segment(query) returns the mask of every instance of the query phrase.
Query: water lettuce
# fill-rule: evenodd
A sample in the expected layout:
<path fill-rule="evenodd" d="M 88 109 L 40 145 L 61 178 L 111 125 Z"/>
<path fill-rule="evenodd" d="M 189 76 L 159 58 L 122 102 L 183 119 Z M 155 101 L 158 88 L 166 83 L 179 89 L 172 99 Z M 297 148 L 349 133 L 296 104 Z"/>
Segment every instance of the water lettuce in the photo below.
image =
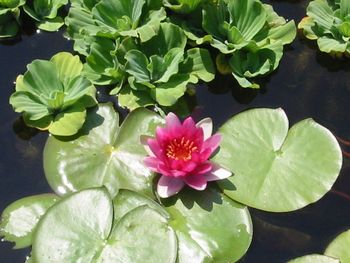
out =
<path fill-rule="evenodd" d="M 158 104 L 162 106 L 170 106 L 176 103 L 179 98 L 183 96 L 189 83 L 197 83 L 199 79 L 208 82 L 214 78 L 214 69 L 209 52 L 207 50 L 199 48 L 186 49 L 187 38 L 182 29 L 174 24 L 168 23 L 161 23 L 159 27 L 158 34 L 154 36 L 149 40 L 144 42 L 140 42 L 135 38 L 125 38 L 121 41 L 113 41 L 109 39 L 96 39 L 97 41 L 91 45 L 86 64 L 84 68 L 84 74 L 92 81 L 97 84 L 116 84 L 116 88 L 111 92 L 118 95 L 120 105 L 132 109 L 143 106 Z"/>
<path fill-rule="evenodd" d="M 85 120 L 86 112 L 86 108 L 96 104 L 95 95 L 95 88 L 81 73 L 83 66 L 78 57 L 65 52 L 61 52 L 52 57 L 50 61 L 42 60 L 35 60 L 27 66 L 28 71 L 23 75 L 18 76 L 16 82 L 16 92 L 9 98 L 11 103 L 16 112 L 23 112 L 23 118 L 27 125 L 35 127 L 39 129 L 46 130 L 55 135 L 67 136 L 75 134 L 81 127 Z"/>
<path fill-rule="evenodd" d="M 294 21 L 287 22 L 283 17 L 278 16 L 270 5 L 263 4 L 258 0 L 220 0 L 215 3 L 209 3 L 203 7 L 203 15 L 202 26 L 204 31 L 204 35 L 199 36 L 192 31 L 187 34 L 189 38 L 200 44 L 204 42 L 208 42 L 221 53 L 217 59 L 218 69 L 226 68 L 230 71 L 241 86 L 247 88 L 259 88 L 258 84 L 253 82 L 252 79 L 258 76 L 266 75 L 276 69 L 283 54 L 283 46 L 292 42 L 296 34 L 296 29 Z"/>
<path fill-rule="evenodd" d="M 3 38 L 7 38 L 15 36 L 18 33 L 20 20 L 19 22 L 20 9 L 19 8 L 25 4 L 25 0 L 0 0 L 0 39 Z"/>
<path fill-rule="evenodd" d="M 63 18 L 57 15 L 58 9 L 67 4 L 69 0 L 53 0 L 49 1 L 45 0 L 35 0 L 31 3 L 26 3 L 23 8 L 26 13 L 32 18 L 36 21 L 37 28 L 47 31 L 55 31 L 59 29 L 64 23 Z"/>
<path fill-rule="evenodd" d="M 310 2 L 307 8 L 307 16 L 300 21 L 298 27 L 304 33 L 305 37 L 311 40 L 317 40 L 317 45 L 322 52 L 330 53 L 336 55 L 350 55 L 350 2 L 347 0 L 332 1 L 320 0 L 315 0 Z"/>
<path fill-rule="evenodd" d="M 92 42 L 91 36 L 100 36 L 106 38 L 116 39 L 119 37 L 137 37 L 143 42 L 148 40 L 157 34 L 160 22 L 166 18 L 165 10 L 160 1 L 156 0 L 128 0 L 112 1 L 106 0 L 98 1 L 85 1 L 73 0 L 71 8 L 65 22 L 68 28 L 67 31 L 69 37 L 77 41 L 74 47 L 78 53 L 85 54 Z"/>

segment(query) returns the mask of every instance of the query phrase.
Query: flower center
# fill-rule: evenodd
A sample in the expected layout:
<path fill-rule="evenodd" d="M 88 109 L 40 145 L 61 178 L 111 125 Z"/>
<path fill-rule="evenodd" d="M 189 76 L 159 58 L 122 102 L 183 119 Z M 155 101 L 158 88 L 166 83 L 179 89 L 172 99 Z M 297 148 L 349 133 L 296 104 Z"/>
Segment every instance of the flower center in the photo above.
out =
<path fill-rule="evenodd" d="M 180 139 L 174 139 L 170 141 L 166 148 L 166 156 L 173 159 L 178 160 L 182 160 L 187 161 L 191 159 L 192 155 L 193 152 L 197 151 L 198 147 L 196 146 L 192 140 L 186 139 L 183 137 Z"/>

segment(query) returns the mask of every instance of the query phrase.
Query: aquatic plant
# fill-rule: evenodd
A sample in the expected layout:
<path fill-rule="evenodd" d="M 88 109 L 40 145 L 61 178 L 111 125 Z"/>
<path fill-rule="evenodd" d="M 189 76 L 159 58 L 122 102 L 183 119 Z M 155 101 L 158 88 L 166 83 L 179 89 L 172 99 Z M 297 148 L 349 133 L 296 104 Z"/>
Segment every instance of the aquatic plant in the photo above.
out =
<path fill-rule="evenodd" d="M 347 0 L 330 1 L 324 0 L 312 0 L 307 7 L 307 16 L 300 21 L 298 28 L 301 29 L 306 38 L 313 40 L 317 40 L 317 44 L 320 50 L 335 56 L 350 55 L 350 2 Z"/>
<path fill-rule="evenodd" d="M 47 31 L 55 31 L 59 29 L 64 23 L 63 18 L 58 15 L 58 9 L 67 4 L 69 0 L 55 0 L 51 1 L 39 0 L 30 1 L 22 0 L 0 0 L 0 39 L 5 38 L 10 38 L 15 37 L 18 33 L 20 29 L 21 23 L 21 8 L 32 18 L 36 21 L 36 25 L 39 29 Z"/>
<path fill-rule="evenodd" d="M 191 117 L 187 118 L 182 124 L 175 114 L 170 113 L 165 117 L 166 123 L 164 128 L 158 127 L 156 131 L 156 138 L 147 138 L 144 144 L 150 157 L 145 158 L 144 162 L 151 170 L 161 175 L 157 185 L 157 191 L 160 197 L 166 198 L 177 193 L 183 188 L 185 184 L 196 190 L 205 190 L 208 181 L 214 181 L 224 179 L 231 176 L 231 172 L 219 167 L 207 160 L 218 147 L 222 136 L 218 134 L 212 135 L 212 123 L 210 118 L 204 119 L 196 124 Z"/>
<path fill-rule="evenodd" d="M 49 1 L 43 0 L 35 0 L 32 2 L 27 2 L 23 7 L 24 11 L 32 18 L 36 21 L 36 24 L 39 29 L 47 31 L 57 31 L 60 27 L 64 25 L 64 21 L 62 17 L 57 15 L 58 9 L 67 4 L 68 4 L 68 0 L 53 0 Z"/>
<path fill-rule="evenodd" d="M 3 38 L 8 38 L 12 37 L 16 35 L 19 29 L 19 25 L 20 21 L 19 20 L 20 10 L 19 8 L 25 4 L 25 0 L 1 0 L 0 3 L 0 39 Z"/>
<path fill-rule="evenodd" d="M 23 118 L 27 125 L 43 130 L 47 130 L 54 135 L 67 136 L 74 135 L 81 127 L 85 121 L 86 113 L 86 108 L 96 105 L 95 92 L 95 88 L 81 73 L 83 66 L 78 56 L 74 56 L 69 53 L 61 52 L 52 57 L 50 61 L 42 60 L 36 60 L 27 66 L 28 71 L 23 75 L 19 75 L 16 80 L 16 91 L 10 98 L 10 103 L 16 112 L 23 112 Z"/>
<path fill-rule="evenodd" d="M 198 44 L 207 42 L 221 53 L 217 59 L 217 68 L 224 74 L 231 73 L 242 88 L 259 88 L 259 84 L 254 82 L 254 78 L 265 75 L 275 70 L 278 66 L 283 54 L 283 46 L 290 43 L 294 40 L 296 33 L 296 29 L 294 21 L 287 22 L 283 17 L 277 15 L 271 5 L 263 4 L 258 0 L 238 0 L 234 1 L 220 0 L 219 1 L 211 2 L 203 6 L 203 10 L 202 27 L 204 31 L 202 34 L 197 32 L 192 32 L 189 26 L 187 36 Z"/>
<path fill-rule="evenodd" d="M 195 84 L 200 80 L 207 82 L 211 81 L 214 77 L 214 67 L 209 53 L 206 49 L 196 48 L 186 49 L 187 38 L 181 28 L 171 23 L 161 23 L 157 34 L 147 41 L 140 43 L 134 38 L 127 37 L 120 41 L 114 42 L 111 40 L 98 38 L 95 43 L 91 45 L 84 70 L 84 74 L 93 82 L 99 84 L 108 84 L 115 83 L 116 87 L 112 90 L 111 94 L 117 94 L 118 98 L 119 104 L 130 109 L 152 105 L 171 106 L 175 104 L 185 93 L 189 83 Z"/>

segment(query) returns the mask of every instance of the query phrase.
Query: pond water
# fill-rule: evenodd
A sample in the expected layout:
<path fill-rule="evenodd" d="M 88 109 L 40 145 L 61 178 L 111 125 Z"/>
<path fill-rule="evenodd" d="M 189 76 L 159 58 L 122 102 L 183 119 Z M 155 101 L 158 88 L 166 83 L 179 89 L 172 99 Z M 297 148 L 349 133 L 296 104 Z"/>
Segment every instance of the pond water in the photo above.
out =
<path fill-rule="evenodd" d="M 286 111 L 291 124 L 303 119 L 311 117 L 328 128 L 338 137 L 350 140 L 350 62 L 334 59 L 317 51 L 315 45 L 299 37 L 288 46 L 277 71 L 263 80 L 262 90 L 245 90 L 238 88 L 232 78 L 219 76 L 214 82 L 197 87 L 195 114 L 195 118 L 211 117 L 217 128 L 233 115 L 246 109 L 258 107 L 281 107 Z M 48 59 L 58 51 L 72 51 L 72 43 L 62 37 L 62 31 L 54 33 L 37 33 L 29 28 L 27 34 L 23 34 L 20 42 L 0 44 L 0 84 L 2 96 L 0 96 L 0 143 L 1 147 L 0 162 L 0 212 L 11 202 L 23 197 L 51 191 L 45 179 L 42 166 L 42 152 L 48 133 L 38 132 L 23 125 L 18 114 L 14 113 L 8 101 L 14 89 L 13 83 L 17 75 L 24 72 L 28 63 L 35 59 Z M 287 213 L 269 213 L 250 209 L 254 225 L 254 233 L 252 245 L 240 262 L 285 262 L 292 258 L 311 253 L 322 253 L 329 242 L 341 232 L 350 228 L 350 159 L 344 158 L 342 171 L 332 190 L 316 203 L 298 211 Z M 294 19 L 297 23 L 304 15 L 308 1 L 270 1 L 265 1 L 265 3 L 272 4 L 277 13 L 289 19 Z M 3 241 L 0 245 L 0 262 L 15 263 L 24 262 L 29 250 L 12 250 L 12 244 Z M 350 146 L 341 145 L 344 151 L 350 151 Z"/>

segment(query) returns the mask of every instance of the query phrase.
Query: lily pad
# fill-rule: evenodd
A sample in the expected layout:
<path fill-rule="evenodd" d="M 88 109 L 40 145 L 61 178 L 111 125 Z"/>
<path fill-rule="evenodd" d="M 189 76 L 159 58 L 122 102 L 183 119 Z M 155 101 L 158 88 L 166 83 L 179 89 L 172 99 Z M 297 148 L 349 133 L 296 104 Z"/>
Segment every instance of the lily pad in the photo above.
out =
<path fill-rule="evenodd" d="M 94 188 L 75 193 L 63 199 L 50 209 L 39 223 L 35 236 L 32 253 L 32 260 L 37 263 L 72 262 L 99 262 L 112 263 L 132 262 L 139 263 L 147 259 L 148 262 L 176 262 L 176 238 L 174 232 L 167 224 L 167 220 L 154 210 L 146 206 L 140 206 L 127 213 L 117 221 L 113 220 L 113 206 L 112 201 L 106 189 L 102 188 Z"/>
<path fill-rule="evenodd" d="M 186 189 L 176 196 L 170 199 L 164 200 L 164 204 L 171 217 L 170 224 L 177 234 L 178 240 L 178 263 L 223 262 L 235 262 L 245 254 L 251 242 L 252 236 L 252 225 L 248 209 L 244 206 L 232 200 L 214 189 L 208 189 L 202 192 Z"/>
<path fill-rule="evenodd" d="M 43 194 L 34 196 L 26 197 L 16 201 L 8 206 L 3 212 L 1 217 L 0 230 L 0 236 L 3 236 L 5 240 L 16 243 L 15 247 L 17 249 L 26 247 L 32 245 L 32 240 L 33 232 L 37 224 L 40 219 L 51 206 L 60 198 L 55 195 L 51 194 Z"/>
<path fill-rule="evenodd" d="M 153 135 L 156 127 L 164 120 L 156 114 L 146 109 L 139 109 L 130 113 L 120 128 L 119 126 L 119 118 L 111 104 L 100 104 L 99 107 L 92 110 L 88 113 L 86 123 L 76 138 L 70 141 L 64 141 L 52 136 L 48 138 L 44 151 L 44 168 L 46 177 L 50 185 L 55 192 L 59 194 L 63 194 L 91 187 L 106 186 L 113 196 L 117 193 L 120 188 L 128 189 L 141 192 L 149 196 L 153 196 L 152 189 L 153 174 L 143 163 L 143 158 L 147 155 L 142 145 L 139 140 L 141 135 Z"/>
<path fill-rule="evenodd" d="M 350 243 L 350 230 L 347 230 L 339 235 L 330 243 L 326 249 L 324 254 L 331 257 L 336 258 L 337 258 L 342 262 L 350 262 L 350 249 L 349 251 Z"/>
<path fill-rule="evenodd" d="M 310 255 L 308 255 L 293 259 L 293 260 L 288 261 L 288 263 L 316 263 L 314 262 L 321 263 L 339 263 L 341 262 L 337 259 L 322 255 L 314 254 Z"/>
<path fill-rule="evenodd" d="M 220 186 L 229 197 L 246 205 L 267 211 L 278 212 L 292 211 L 303 207 L 318 200 L 330 190 L 338 175 L 342 164 L 342 154 L 338 142 L 330 131 L 311 119 L 304 120 L 296 124 L 288 131 L 288 121 L 287 117 L 282 109 L 266 109 L 262 108 L 246 111 L 235 116 L 225 123 L 219 130 L 223 137 L 220 150 L 213 160 L 232 171 L 234 175 L 226 180 L 219 182 Z"/>

